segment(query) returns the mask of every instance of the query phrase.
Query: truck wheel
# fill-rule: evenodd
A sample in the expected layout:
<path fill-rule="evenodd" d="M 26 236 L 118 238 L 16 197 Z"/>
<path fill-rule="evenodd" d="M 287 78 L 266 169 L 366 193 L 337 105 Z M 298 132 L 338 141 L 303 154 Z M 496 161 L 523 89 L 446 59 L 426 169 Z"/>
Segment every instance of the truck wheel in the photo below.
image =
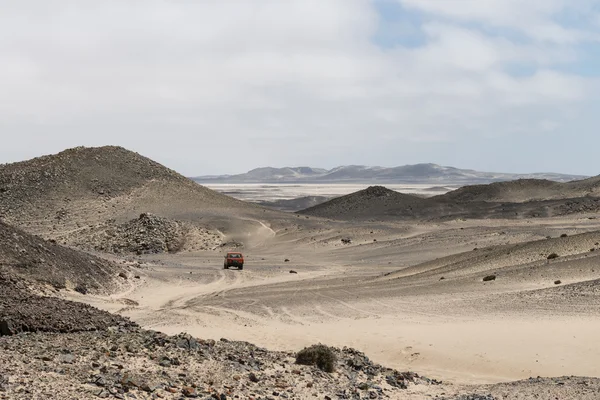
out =
<path fill-rule="evenodd" d="M 224 269 L 228 269 L 228 266 L 226 265 L 224 265 Z"/>
<path fill-rule="evenodd" d="M 238 269 L 241 270 L 243 270 L 243 265 L 240 265 Z"/>

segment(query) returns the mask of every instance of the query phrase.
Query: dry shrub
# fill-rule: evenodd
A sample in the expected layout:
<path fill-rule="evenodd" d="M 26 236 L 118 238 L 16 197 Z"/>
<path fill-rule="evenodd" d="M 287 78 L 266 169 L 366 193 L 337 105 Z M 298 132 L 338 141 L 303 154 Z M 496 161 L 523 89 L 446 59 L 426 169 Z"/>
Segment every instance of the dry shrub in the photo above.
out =
<path fill-rule="evenodd" d="M 336 356 L 332 349 L 327 346 L 320 344 L 305 348 L 297 353 L 296 358 L 296 363 L 303 365 L 315 365 L 323 371 L 329 373 L 333 372 L 336 360 Z"/>

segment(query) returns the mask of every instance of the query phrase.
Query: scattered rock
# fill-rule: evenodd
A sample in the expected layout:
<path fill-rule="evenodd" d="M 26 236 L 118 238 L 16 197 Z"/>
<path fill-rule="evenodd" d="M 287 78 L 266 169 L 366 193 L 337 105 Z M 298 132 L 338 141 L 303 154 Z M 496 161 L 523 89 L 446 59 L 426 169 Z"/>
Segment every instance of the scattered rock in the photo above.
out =
<path fill-rule="evenodd" d="M 190 398 L 197 398 L 198 396 L 198 395 L 195 388 L 191 387 L 183 387 L 182 389 L 182 393 L 185 397 Z"/>
<path fill-rule="evenodd" d="M 497 280 L 496 279 L 496 275 L 487 275 L 489 276 L 485 276 L 483 279 L 484 282 L 491 281 Z"/>
<path fill-rule="evenodd" d="M 74 288 L 75 291 L 80 293 L 81 294 L 86 295 L 88 292 L 87 287 L 83 285 L 79 285 Z"/>

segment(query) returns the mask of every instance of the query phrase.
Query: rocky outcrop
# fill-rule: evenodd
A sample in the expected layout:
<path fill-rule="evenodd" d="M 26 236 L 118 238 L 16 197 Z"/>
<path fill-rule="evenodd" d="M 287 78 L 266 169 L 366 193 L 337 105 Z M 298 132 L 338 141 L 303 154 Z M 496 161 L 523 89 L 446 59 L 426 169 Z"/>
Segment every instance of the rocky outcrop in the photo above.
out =
<path fill-rule="evenodd" d="M 0 271 L 9 276 L 19 277 L 25 280 L 58 289 L 79 287 L 92 292 L 104 292 L 111 291 L 117 283 L 116 276 L 125 270 L 122 266 L 98 257 L 62 246 L 53 240 L 45 240 L 37 236 L 29 234 L 19 229 L 0 221 Z"/>
<path fill-rule="evenodd" d="M 4 389 L 11 399 L 22 399 L 36 397 L 70 398 L 74 396 L 81 399 L 108 398 L 147 398 L 258 399 L 277 398 L 292 399 L 321 398 L 364 399 L 397 398 L 407 387 L 417 385 L 436 385 L 440 383 L 411 373 L 403 373 L 382 367 L 372 362 L 363 354 L 352 349 L 333 349 L 336 354 L 336 374 L 325 373 L 316 367 L 295 364 L 295 353 L 270 351 L 245 342 L 202 340 L 183 334 L 172 336 L 137 328 L 114 327 L 103 331 L 58 335 L 39 334 L 34 336 L 18 336 L 0 339 L 0 362 L 8 373 L 5 379 Z M 48 379 L 40 380 L 23 373 L 27 371 L 62 371 Z"/>
<path fill-rule="evenodd" d="M 47 297 L 34 294 L 30 291 L 25 282 L 15 278 L 0 274 L 0 332 L 0 336 L 14 335 L 24 332 L 48 332 L 59 333 L 104 330 L 112 326 L 130 327 L 135 325 L 125 318 L 102 311 L 86 304 L 69 301 L 54 297 Z"/>

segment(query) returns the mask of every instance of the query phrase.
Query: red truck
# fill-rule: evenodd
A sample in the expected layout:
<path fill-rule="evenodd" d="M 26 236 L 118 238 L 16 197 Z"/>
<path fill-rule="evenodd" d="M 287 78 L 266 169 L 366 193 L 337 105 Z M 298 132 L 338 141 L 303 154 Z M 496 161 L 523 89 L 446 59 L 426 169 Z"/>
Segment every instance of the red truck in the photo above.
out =
<path fill-rule="evenodd" d="M 241 252 L 229 252 L 225 255 L 224 268 L 225 269 L 229 269 L 229 267 L 236 267 L 240 270 L 243 270 L 244 258 Z"/>

